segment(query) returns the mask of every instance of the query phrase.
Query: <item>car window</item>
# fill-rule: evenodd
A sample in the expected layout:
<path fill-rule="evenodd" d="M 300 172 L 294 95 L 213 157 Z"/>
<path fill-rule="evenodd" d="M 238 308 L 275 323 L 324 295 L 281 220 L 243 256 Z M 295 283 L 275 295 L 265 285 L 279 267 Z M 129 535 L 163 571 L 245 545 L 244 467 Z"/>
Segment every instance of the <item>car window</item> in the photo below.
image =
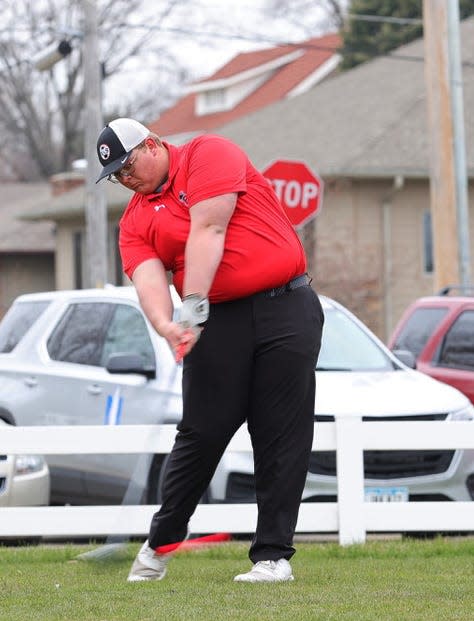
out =
<path fill-rule="evenodd" d="M 106 366 L 109 356 L 115 353 L 133 353 L 140 354 L 143 358 L 146 366 L 155 366 L 155 359 L 153 347 L 144 318 L 138 310 L 128 305 L 121 304 L 116 306 L 115 311 L 107 329 L 104 342 L 101 359 L 101 366 Z"/>
<path fill-rule="evenodd" d="M 50 357 L 54 360 L 89 365 L 100 366 L 106 331 L 115 309 L 113 304 L 107 303 L 77 303 L 69 306 L 48 340 L 47 347 Z"/>
<path fill-rule="evenodd" d="M 0 353 L 8 353 L 12 351 L 30 328 L 45 310 L 50 303 L 47 301 L 39 301 L 35 302 L 23 302 L 12 305 L 0 323 Z"/>
<path fill-rule="evenodd" d="M 354 321 L 342 311 L 334 309 L 325 309 L 325 319 L 321 349 L 318 361 L 317 370 L 346 370 L 350 371 L 373 370 L 393 370 L 393 364 L 391 360 L 375 341 Z"/>
<path fill-rule="evenodd" d="M 474 370 L 474 311 L 464 311 L 457 318 L 445 336 L 438 361 L 438 365 L 463 369 Z"/>
<path fill-rule="evenodd" d="M 438 307 L 436 308 L 419 308 L 414 311 L 402 328 L 392 348 L 411 351 L 417 359 L 431 335 L 448 312 L 448 308 L 444 307 Z"/>
<path fill-rule="evenodd" d="M 95 303 L 90 302 L 71 304 L 66 311 L 48 340 L 47 345 L 48 353 L 53 360 L 88 365 L 105 367 L 110 355 L 114 353 L 136 353 L 142 355 L 147 366 L 155 364 L 153 347 L 144 318 L 138 310 L 126 304 L 108 303 Z"/>

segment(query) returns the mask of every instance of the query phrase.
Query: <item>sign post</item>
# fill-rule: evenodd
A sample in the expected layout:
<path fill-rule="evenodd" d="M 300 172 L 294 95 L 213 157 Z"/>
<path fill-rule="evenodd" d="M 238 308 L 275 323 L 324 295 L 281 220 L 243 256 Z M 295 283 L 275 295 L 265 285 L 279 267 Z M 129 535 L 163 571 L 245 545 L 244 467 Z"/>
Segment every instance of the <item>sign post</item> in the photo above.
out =
<path fill-rule="evenodd" d="M 277 160 L 264 169 L 262 173 L 272 185 L 290 221 L 295 228 L 301 228 L 315 216 L 322 205 L 323 181 L 302 162 L 282 160 Z"/>

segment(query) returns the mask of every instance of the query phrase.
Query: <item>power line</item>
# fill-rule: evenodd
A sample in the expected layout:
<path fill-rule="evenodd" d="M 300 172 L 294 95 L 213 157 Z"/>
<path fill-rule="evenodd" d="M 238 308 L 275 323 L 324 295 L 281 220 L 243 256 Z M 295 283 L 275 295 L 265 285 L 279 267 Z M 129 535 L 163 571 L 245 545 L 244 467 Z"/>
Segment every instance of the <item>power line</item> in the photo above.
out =
<path fill-rule="evenodd" d="M 402 25 L 423 25 L 423 20 L 420 18 L 405 18 L 401 17 L 379 16 L 374 15 L 354 14 L 348 13 L 346 17 L 351 20 L 373 22 L 379 22 L 392 23 Z"/>
<path fill-rule="evenodd" d="M 164 27 L 160 24 L 153 25 L 147 24 L 132 24 L 124 22 L 116 24 L 117 28 L 133 29 L 160 30 L 164 32 L 182 32 L 186 34 L 196 34 L 199 36 L 208 36 L 212 38 L 225 38 L 240 39 L 250 41 L 276 43 L 275 41 L 267 37 L 263 37 L 259 35 L 238 35 L 230 33 L 202 32 L 170 27 Z M 402 25 L 423 25 L 423 20 L 420 18 L 409 18 L 385 16 L 354 14 L 347 13 L 345 17 L 350 20 L 360 21 L 390 23 Z M 32 29 L 21 26 L 10 27 L 4 28 L 0 28 L 0 34 L 7 32 L 28 32 Z M 52 32 L 50 28 L 38 32 Z"/>
<path fill-rule="evenodd" d="M 292 47 L 300 49 L 306 49 L 332 52 L 336 53 L 339 50 L 333 46 L 327 46 L 307 41 L 299 42 L 284 41 L 258 36 L 251 36 L 227 33 L 211 33 L 176 27 L 167 27 L 148 25 L 134 25 L 133 28 L 141 28 L 149 30 L 154 30 L 159 29 L 163 32 L 168 32 L 185 35 L 208 36 L 206 37 L 249 41 L 253 41 L 259 43 L 266 43 L 276 47 Z M 424 62 L 424 56 L 406 55 L 407 54 L 399 55 L 390 51 L 385 53 L 379 54 L 371 58 L 385 57 L 397 60 L 402 60 L 414 62 Z M 463 66 L 470 67 L 474 66 L 474 62 L 464 61 Z M 420 20 L 412 19 L 410 22 L 422 23 Z M 124 24 L 119 24 L 119 26 L 127 26 Z"/>
<path fill-rule="evenodd" d="M 316 43 L 306 41 L 300 42 L 276 40 L 277 39 L 260 35 L 250 35 L 231 33 L 214 32 L 194 30 L 181 27 L 164 27 L 160 24 L 130 24 L 123 22 L 116 24 L 117 28 L 141 30 L 145 30 L 147 35 L 151 32 L 159 30 L 163 33 L 168 33 L 189 36 L 209 38 L 213 39 L 236 40 L 266 44 L 276 47 L 292 47 L 300 49 L 315 50 L 332 52 L 336 53 L 338 50 L 333 46 L 327 46 Z M 418 24 L 422 25 L 422 20 L 414 18 L 400 18 L 384 16 L 360 15 L 347 15 L 351 19 L 360 19 L 364 21 L 385 22 L 390 22 L 404 24 Z M 396 60 L 402 60 L 414 62 L 424 62 L 424 57 L 420 56 L 399 55 L 389 52 L 382 54 L 372 57 L 374 58 L 382 56 Z M 11 33 L 12 30 L 25 30 L 22 28 L 8 29 L 0 29 L 0 33 L 7 31 Z M 462 66 L 472 67 L 473 63 L 468 61 L 464 61 Z"/>

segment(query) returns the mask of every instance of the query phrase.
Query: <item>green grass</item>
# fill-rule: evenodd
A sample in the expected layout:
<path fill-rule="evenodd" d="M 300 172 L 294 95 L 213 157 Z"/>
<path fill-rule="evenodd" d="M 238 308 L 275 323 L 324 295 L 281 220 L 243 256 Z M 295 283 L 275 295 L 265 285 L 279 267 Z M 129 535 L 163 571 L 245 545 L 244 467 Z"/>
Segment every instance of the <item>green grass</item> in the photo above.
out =
<path fill-rule="evenodd" d="M 359 546 L 340 547 L 337 543 L 299 543 L 292 564 L 296 581 L 282 584 L 255 584 L 233 583 L 232 576 L 250 568 L 246 543 L 230 542 L 211 549 L 193 550 L 176 555 L 170 564 L 167 577 L 162 582 L 128 583 L 124 580 L 139 545 L 131 544 L 116 558 L 105 561 L 77 561 L 76 555 L 95 547 L 74 545 L 0 548 L 0 620 L 5 621 L 107 621 L 190 620 L 211 621 L 226 620 L 265 621 L 270 620 L 323 621 L 409 621 L 472 621 L 474 617 L 474 538 L 462 537 L 457 539 L 371 541 Z"/>

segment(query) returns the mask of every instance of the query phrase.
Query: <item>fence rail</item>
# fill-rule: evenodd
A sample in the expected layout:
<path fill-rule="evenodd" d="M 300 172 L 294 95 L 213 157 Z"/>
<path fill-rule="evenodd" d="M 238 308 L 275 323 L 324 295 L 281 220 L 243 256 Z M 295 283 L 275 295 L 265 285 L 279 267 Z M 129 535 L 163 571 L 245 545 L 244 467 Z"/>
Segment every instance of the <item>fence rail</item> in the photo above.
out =
<path fill-rule="evenodd" d="M 394 422 L 362 422 L 361 417 L 338 417 L 336 423 L 316 424 L 313 451 L 336 451 L 338 482 L 338 503 L 305 503 L 301 505 L 296 533 L 338 533 L 341 545 L 365 542 L 367 532 L 446 531 L 474 531 L 474 502 L 417 502 L 374 503 L 364 502 L 363 450 L 474 449 L 474 423 L 466 421 Z M 0 444 L 2 452 L 8 454 L 71 454 L 166 453 L 170 451 L 176 431 L 175 425 L 149 426 L 145 425 L 119 426 L 76 426 L 0 427 Z M 121 506 L 9 507 L 0 508 L 0 537 L 58 537 L 124 535 L 145 536 L 156 506 Z M 198 506 L 190 524 L 191 531 L 205 534 L 215 532 L 245 533 L 255 531 L 257 513 L 255 504 L 211 504 Z M 229 451 L 251 451 L 250 439 L 245 429 L 241 428 L 230 442 Z"/>

